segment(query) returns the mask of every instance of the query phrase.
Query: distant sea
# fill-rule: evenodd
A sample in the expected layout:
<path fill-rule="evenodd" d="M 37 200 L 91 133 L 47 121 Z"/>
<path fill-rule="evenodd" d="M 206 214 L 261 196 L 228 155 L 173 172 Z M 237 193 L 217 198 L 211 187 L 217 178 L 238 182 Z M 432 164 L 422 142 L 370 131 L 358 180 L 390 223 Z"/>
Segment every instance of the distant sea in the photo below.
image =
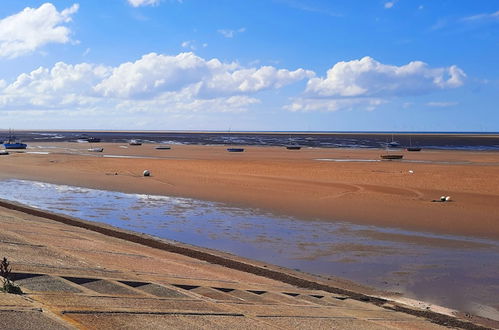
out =
<path fill-rule="evenodd" d="M 92 131 L 16 131 L 16 136 L 25 142 L 75 141 L 83 135 L 100 138 L 102 142 L 113 142 L 122 143 L 134 139 L 152 143 L 199 145 L 230 145 L 273 146 L 296 145 L 304 147 L 339 148 L 385 148 L 389 142 L 395 141 L 399 143 L 401 148 L 409 146 L 416 146 L 426 149 L 471 150 L 499 150 L 499 133 L 495 132 L 390 132 L 193 132 L 167 131 L 163 132 L 155 131 Z M 4 132 L 0 137 L 5 139 L 9 133 Z"/>

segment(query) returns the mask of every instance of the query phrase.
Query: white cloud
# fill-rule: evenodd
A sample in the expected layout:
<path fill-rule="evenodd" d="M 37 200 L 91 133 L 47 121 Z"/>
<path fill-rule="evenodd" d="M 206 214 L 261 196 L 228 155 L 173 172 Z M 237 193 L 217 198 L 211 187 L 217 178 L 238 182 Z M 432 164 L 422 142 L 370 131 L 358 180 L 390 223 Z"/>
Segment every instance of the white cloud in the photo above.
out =
<path fill-rule="evenodd" d="M 252 95 L 264 90 L 277 89 L 313 75 L 310 71 L 300 69 L 293 71 L 271 67 L 245 68 L 235 63 L 224 63 L 216 59 L 206 60 L 191 53 L 183 53 L 173 56 L 151 53 L 145 55 L 137 61 L 124 63 L 116 67 L 110 67 L 84 63 L 73 65 L 60 62 L 49 68 L 41 67 L 29 73 L 20 74 L 11 84 L 0 80 L 0 110 L 60 110 L 71 109 L 79 111 L 98 110 L 107 112 L 116 109 L 129 112 L 143 111 L 156 112 L 243 111 L 261 101 Z"/>
<path fill-rule="evenodd" d="M 181 47 L 184 48 L 192 50 L 196 50 L 195 41 L 193 40 L 187 40 L 189 41 L 185 41 L 181 43 Z"/>
<path fill-rule="evenodd" d="M 128 0 L 128 2 L 131 6 L 135 7 L 146 6 L 154 6 L 159 4 L 160 2 L 160 0 Z"/>
<path fill-rule="evenodd" d="M 267 89 L 276 89 L 311 76 L 312 72 L 301 69 L 291 71 L 283 69 L 279 70 L 273 67 L 265 67 L 245 69 L 234 63 L 222 63 L 217 59 L 205 60 L 191 53 L 181 53 L 176 56 L 159 55 L 151 52 L 135 62 L 125 63 L 114 69 L 112 75 L 101 82 L 94 88 L 105 96 L 125 98 L 138 98 L 149 97 L 170 91 L 179 91 L 185 88 L 192 94 L 204 98 L 211 98 L 219 96 L 228 96 L 242 94 L 255 93 Z"/>
<path fill-rule="evenodd" d="M 263 66 L 257 69 L 256 68 L 233 70 L 219 70 L 208 80 L 203 83 L 198 90 L 200 95 L 224 94 L 253 93 L 267 89 L 277 89 L 303 79 L 314 77 L 314 72 L 302 69 L 298 69 L 294 71 L 290 71 L 285 69 L 277 69 L 271 66 Z"/>
<path fill-rule="evenodd" d="M 224 36 L 226 38 L 232 38 L 238 33 L 242 33 L 246 31 L 246 28 L 243 27 L 236 30 L 224 29 L 219 29 L 217 32 Z"/>
<path fill-rule="evenodd" d="M 300 98 L 296 98 L 289 104 L 282 108 L 293 112 L 326 111 L 330 112 L 334 111 L 352 109 L 360 107 L 366 110 L 371 111 L 383 104 L 388 103 L 385 100 L 377 98 L 356 98 L 334 99 L 320 99 Z"/>
<path fill-rule="evenodd" d="M 283 108 L 292 111 L 312 111 L 316 110 L 333 111 L 344 109 L 360 108 L 368 110 L 372 110 L 396 97 L 410 96 L 426 94 L 437 91 L 461 86 L 464 82 L 466 75 L 461 69 L 456 66 L 441 68 L 430 68 L 425 62 L 414 61 L 402 66 L 385 65 L 369 57 L 365 57 L 361 59 L 345 62 L 339 62 L 327 71 L 326 77 L 314 77 L 308 80 L 303 96 L 293 99 L 291 103 Z"/>
<path fill-rule="evenodd" d="M 369 57 L 364 58 L 347 62 L 338 62 L 332 68 L 328 70 L 326 78 L 313 78 L 308 81 L 306 91 L 309 96 L 338 98 L 351 97 L 368 97 L 416 95 L 443 89 L 459 87 L 464 83 L 465 73 L 455 65 L 445 68 L 430 68 L 425 62 L 414 61 L 402 66 L 385 65 Z"/>
<path fill-rule="evenodd" d="M 78 11 L 79 5 L 75 4 L 71 7 L 58 12 L 52 3 L 46 3 L 37 8 L 26 8 L 22 11 L 18 13 L 0 20 L 0 57 L 13 58 L 28 54 L 49 43 L 66 43 L 70 42 L 70 29 L 63 24 L 71 21 L 71 16 Z"/>
<path fill-rule="evenodd" d="M 24 73 L 18 76 L 16 80 L 0 91 L 0 108 L 17 108 L 30 107 L 46 109 L 47 108 L 57 108 L 67 106 L 88 106 L 99 101 L 100 96 L 93 91 L 93 86 L 111 73 L 111 68 L 84 63 L 75 65 L 71 65 L 60 62 L 55 64 L 53 68 L 49 69 L 41 67 L 27 74 Z"/>
<path fill-rule="evenodd" d="M 465 21 L 473 21 L 492 20 L 499 20 L 499 11 L 497 11 L 493 13 L 484 13 L 466 17 L 461 20 Z"/>
<path fill-rule="evenodd" d="M 389 9 L 393 7 L 395 5 L 396 1 L 389 1 L 384 3 L 384 7 L 385 9 Z"/>
<path fill-rule="evenodd" d="M 454 106 L 458 104 L 457 102 L 449 102 L 433 101 L 434 102 L 430 102 L 426 103 L 427 106 L 436 107 L 449 107 Z"/>

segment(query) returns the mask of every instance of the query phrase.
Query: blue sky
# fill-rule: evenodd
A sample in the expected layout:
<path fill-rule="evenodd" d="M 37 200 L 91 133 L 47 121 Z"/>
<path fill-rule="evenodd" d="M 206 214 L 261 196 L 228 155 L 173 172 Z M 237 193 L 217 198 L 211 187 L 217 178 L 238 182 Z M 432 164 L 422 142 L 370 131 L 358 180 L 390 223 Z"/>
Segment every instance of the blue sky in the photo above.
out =
<path fill-rule="evenodd" d="M 0 9 L 0 128 L 35 129 L 231 130 L 296 130 L 347 131 L 351 130 L 444 131 L 499 131 L 499 1 L 470 1 L 377 0 L 365 1 L 299 0 L 139 0 L 33 1 L 3 0 Z"/>

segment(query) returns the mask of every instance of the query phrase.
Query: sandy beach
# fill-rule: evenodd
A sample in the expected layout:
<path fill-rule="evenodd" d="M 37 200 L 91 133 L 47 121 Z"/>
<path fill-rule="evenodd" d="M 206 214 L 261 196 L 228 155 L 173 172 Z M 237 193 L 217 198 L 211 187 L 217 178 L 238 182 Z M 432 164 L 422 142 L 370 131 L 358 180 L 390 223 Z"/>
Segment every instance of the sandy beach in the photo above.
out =
<path fill-rule="evenodd" d="M 237 226 L 258 227 L 263 223 L 238 222 L 234 217 L 226 227 L 220 223 L 205 224 L 211 229 L 182 220 L 179 228 L 211 238 L 223 238 L 227 231 L 235 242 L 249 240 L 268 249 L 285 249 L 290 251 L 285 263 L 268 258 L 266 262 L 298 270 L 302 267 L 318 267 L 307 272 L 317 274 L 328 274 L 393 293 L 395 298 L 405 297 L 422 300 L 497 320 L 496 287 L 496 273 L 493 262 L 480 266 L 480 260 L 491 257 L 496 249 L 495 241 L 499 238 L 499 174 L 499 152 L 487 152 L 424 150 L 420 152 L 393 151 L 404 154 L 404 161 L 381 161 L 380 156 L 386 150 L 360 149 L 305 148 L 299 150 L 287 150 L 282 147 L 240 146 L 246 150 L 241 153 L 228 153 L 225 146 L 172 145 L 170 150 L 157 150 L 154 143 L 132 146 L 122 143 L 31 143 L 25 152 L 13 152 L 0 158 L 1 179 L 22 179 L 128 193 L 185 197 L 271 212 L 277 216 L 293 216 L 309 224 L 315 229 L 292 236 L 272 236 L 272 230 L 293 230 L 270 225 L 264 235 L 251 237 Z M 175 224 L 168 224 L 173 231 L 161 237 L 201 246 L 205 243 L 175 237 Z M 355 265 L 371 272 L 368 277 L 357 274 Z M 258 254 L 236 252 L 235 254 L 259 260 Z M 466 278 L 468 273 L 458 267 L 473 267 L 473 278 Z M 104 147 L 103 153 L 89 152 L 90 147 Z M 458 276 L 459 289 L 453 286 L 452 276 Z M 449 202 L 436 202 L 441 196 L 450 196 Z M 92 220 L 105 223 L 109 220 L 97 216 Z M 446 260 L 446 253 L 454 253 L 457 257 Z M 153 222 L 159 227 L 166 225 L 158 219 Z M 476 262 L 466 259 L 465 255 L 475 256 Z M 144 177 L 143 170 L 149 170 L 152 176 Z M 318 234 L 315 230 L 322 230 L 328 238 Z M 384 271 L 375 270 L 378 266 L 387 267 Z M 230 252 L 221 246 L 210 247 Z M 348 223 L 365 227 L 352 228 Z M 493 285 L 486 290 L 488 281 Z M 411 256 L 419 260 L 408 261 Z"/>
<path fill-rule="evenodd" d="M 430 232 L 499 239 L 499 152 L 446 151 L 424 150 L 420 152 L 401 151 L 404 155 L 404 161 L 380 161 L 380 155 L 386 151 L 373 149 L 331 149 L 309 148 L 293 151 L 277 147 L 245 147 L 244 153 L 228 153 L 225 146 L 196 146 L 174 145 L 171 150 L 156 150 L 153 144 L 134 146 L 116 143 L 102 143 L 103 154 L 88 152 L 89 145 L 78 143 L 39 143 L 25 153 L 13 153 L 0 159 L 1 178 L 16 178 L 126 192 L 189 197 L 213 201 L 225 202 L 238 206 L 259 208 L 280 214 L 291 215 L 306 219 L 319 219 L 325 221 L 341 221 Z M 451 202 L 431 202 L 441 196 L 451 196 Z M 142 177 L 142 171 L 151 170 L 152 177 Z"/>

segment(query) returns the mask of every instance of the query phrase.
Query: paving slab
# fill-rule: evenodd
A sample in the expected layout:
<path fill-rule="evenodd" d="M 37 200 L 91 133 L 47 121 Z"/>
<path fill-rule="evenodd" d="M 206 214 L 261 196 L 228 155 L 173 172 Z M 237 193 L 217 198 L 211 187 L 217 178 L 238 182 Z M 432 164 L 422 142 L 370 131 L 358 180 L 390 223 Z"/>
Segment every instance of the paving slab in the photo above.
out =
<path fill-rule="evenodd" d="M 24 311 L 12 310 L 8 311 L 4 310 L 0 310 L 0 326 L 2 329 L 17 330 L 29 330 L 52 329 L 56 330 L 63 329 L 76 329 L 72 326 L 61 322 L 51 317 L 40 311 Z"/>
<path fill-rule="evenodd" d="M 387 330 L 385 326 L 368 321 L 349 318 L 339 318 L 317 317 L 314 318 L 310 317 L 264 317 L 265 321 L 282 329 L 312 330 L 323 329 L 359 330 Z"/>
<path fill-rule="evenodd" d="M 110 328 L 129 329 L 145 329 L 149 330 L 162 329 L 183 329 L 187 330 L 198 329 L 276 329 L 276 327 L 269 325 L 264 321 L 260 321 L 238 316 L 214 316 L 192 315 L 150 315 L 144 314 L 138 315 L 122 314 L 118 315 L 114 314 L 72 314 L 67 315 L 89 329 L 106 329 Z"/>
<path fill-rule="evenodd" d="M 11 294 L 0 292 L 0 308 L 19 307 L 31 307 L 33 306 L 33 302 L 29 300 L 29 298 L 23 295 Z"/>
<path fill-rule="evenodd" d="M 72 311 L 81 309 L 90 310 L 113 311 L 132 311 L 163 312 L 181 312 L 220 313 L 224 310 L 212 302 L 200 300 L 186 300 L 159 298 L 139 298 L 121 297 L 91 296 L 74 294 L 58 295 L 45 295 L 31 295 L 37 300 L 47 305 L 61 310 Z"/>

